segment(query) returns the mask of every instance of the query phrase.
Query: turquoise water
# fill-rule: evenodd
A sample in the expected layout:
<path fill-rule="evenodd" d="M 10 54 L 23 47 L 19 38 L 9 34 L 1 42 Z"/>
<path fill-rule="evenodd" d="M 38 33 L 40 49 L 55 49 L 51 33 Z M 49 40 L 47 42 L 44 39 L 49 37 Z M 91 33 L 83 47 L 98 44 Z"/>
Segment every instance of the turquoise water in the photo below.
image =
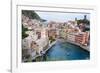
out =
<path fill-rule="evenodd" d="M 60 42 L 58 42 L 50 48 L 47 52 L 44 57 L 46 61 L 53 61 L 66 60 L 85 60 L 90 58 L 90 53 L 82 48 L 80 47 L 67 42 L 62 42 L 64 43 Z"/>

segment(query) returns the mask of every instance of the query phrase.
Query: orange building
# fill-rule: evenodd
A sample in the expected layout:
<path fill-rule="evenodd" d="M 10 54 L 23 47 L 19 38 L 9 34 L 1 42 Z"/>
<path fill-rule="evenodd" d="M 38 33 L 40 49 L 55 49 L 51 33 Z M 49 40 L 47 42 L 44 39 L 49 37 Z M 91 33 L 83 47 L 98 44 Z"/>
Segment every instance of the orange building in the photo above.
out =
<path fill-rule="evenodd" d="M 85 33 L 81 33 L 77 35 L 75 35 L 75 42 L 80 44 L 83 45 L 87 46 L 89 42 L 89 32 L 83 32 Z"/>

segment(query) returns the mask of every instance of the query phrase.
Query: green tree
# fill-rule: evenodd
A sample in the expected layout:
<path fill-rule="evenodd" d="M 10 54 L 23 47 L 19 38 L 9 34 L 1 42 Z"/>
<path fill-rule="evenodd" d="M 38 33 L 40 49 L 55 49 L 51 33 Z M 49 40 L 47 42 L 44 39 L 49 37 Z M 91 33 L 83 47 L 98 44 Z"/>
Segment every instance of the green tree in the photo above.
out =
<path fill-rule="evenodd" d="M 25 33 L 25 32 L 29 30 L 22 25 L 22 39 L 23 39 L 29 35 Z"/>

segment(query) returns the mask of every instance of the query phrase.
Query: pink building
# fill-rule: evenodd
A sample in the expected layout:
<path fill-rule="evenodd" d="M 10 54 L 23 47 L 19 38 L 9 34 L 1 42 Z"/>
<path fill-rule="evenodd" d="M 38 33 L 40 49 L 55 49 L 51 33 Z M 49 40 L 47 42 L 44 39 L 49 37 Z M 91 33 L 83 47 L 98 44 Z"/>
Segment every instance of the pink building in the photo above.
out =
<path fill-rule="evenodd" d="M 85 32 L 77 35 L 75 35 L 75 42 L 80 44 L 83 45 L 87 46 L 89 42 L 89 32 Z"/>

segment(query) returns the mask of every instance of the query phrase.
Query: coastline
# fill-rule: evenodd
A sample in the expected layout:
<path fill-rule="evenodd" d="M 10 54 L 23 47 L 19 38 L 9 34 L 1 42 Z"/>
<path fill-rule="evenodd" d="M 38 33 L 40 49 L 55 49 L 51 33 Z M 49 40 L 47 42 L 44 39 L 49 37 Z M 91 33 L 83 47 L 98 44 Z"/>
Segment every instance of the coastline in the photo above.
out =
<path fill-rule="evenodd" d="M 50 44 L 49 45 L 47 49 L 42 51 L 42 53 L 34 56 L 33 58 L 32 56 L 32 60 L 35 60 L 37 57 L 42 56 L 45 54 L 46 54 L 47 51 L 54 45 L 55 45 L 55 43 L 60 41 L 61 42 L 67 42 L 80 47 L 89 52 L 90 52 L 90 51 L 89 47 L 83 46 L 73 41 L 66 40 L 66 41 L 63 39 L 59 39 L 55 41 Z"/>
<path fill-rule="evenodd" d="M 89 46 L 85 47 L 87 46 L 80 45 L 80 44 L 73 41 L 66 40 L 68 41 L 65 41 L 73 44 L 79 46 L 85 50 L 89 51 L 90 53 L 90 49 Z"/>

